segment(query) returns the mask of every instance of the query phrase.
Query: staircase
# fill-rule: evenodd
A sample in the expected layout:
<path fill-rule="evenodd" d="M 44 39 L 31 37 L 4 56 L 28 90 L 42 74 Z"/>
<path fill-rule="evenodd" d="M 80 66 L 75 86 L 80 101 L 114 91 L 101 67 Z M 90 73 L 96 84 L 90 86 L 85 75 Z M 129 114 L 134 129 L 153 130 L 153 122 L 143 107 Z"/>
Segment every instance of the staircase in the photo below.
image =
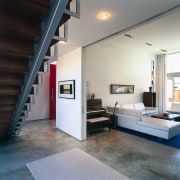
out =
<path fill-rule="evenodd" d="M 0 140 L 2 140 L 13 137 L 14 135 L 18 134 L 20 127 L 33 100 L 32 96 L 35 92 L 34 84 L 38 84 L 38 72 L 43 72 L 44 62 L 50 57 L 50 47 L 58 42 L 58 38 L 53 39 L 53 36 L 58 37 L 59 35 L 59 26 L 62 26 L 71 16 L 63 11 L 68 9 L 69 11 L 71 0 L 2 0 L 0 2 Z"/>

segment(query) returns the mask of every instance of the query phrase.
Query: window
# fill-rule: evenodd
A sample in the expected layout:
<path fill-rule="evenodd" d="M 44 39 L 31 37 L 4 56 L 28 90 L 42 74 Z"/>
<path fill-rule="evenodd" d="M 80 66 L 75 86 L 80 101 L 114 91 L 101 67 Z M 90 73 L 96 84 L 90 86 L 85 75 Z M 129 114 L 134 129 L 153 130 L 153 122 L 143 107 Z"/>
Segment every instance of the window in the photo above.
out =
<path fill-rule="evenodd" d="M 178 54 L 169 55 L 166 62 L 167 72 L 167 109 L 170 111 L 174 111 L 172 107 L 172 105 L 178 103 L 180 104 L 180 71 L 179 67 L 180 59 L 180 53 Z"/>

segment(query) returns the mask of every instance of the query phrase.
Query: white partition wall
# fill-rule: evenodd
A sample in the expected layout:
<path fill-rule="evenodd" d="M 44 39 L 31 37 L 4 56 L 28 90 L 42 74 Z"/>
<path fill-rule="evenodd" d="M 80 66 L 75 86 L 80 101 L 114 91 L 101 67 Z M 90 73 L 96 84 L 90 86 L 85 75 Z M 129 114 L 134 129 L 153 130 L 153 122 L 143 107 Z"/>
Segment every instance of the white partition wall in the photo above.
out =
<path fill-rule="evenodd" d="M 70 135 L 78 139 L 78 140 L 82 140 L 86 139 L 86 132 L 84 116 L 82 111 L 83 107 L 83 97 L 82 88 L 81 88 L 83 83 L 82 80 L 82 49 L 80 48 L 78 49 L 73 51 L 58 58 L 57 65 L 57 90 L 56 111 L 56 127 L 61 130 Z M 75 80 L 75 99 L 70 99 L 59 97 L 59 91 L 58 82 L 62 81 L 66 81 L 69 80 Z"/>
<path fill-rule="evenodd" d="M 149 53 L 135 48 L 134 49 L 124 46 L 119 41 L 119 44 L 115 43 L 113 39 L 97 43 L 86 48 L 85 50 L 86 72 L 86 81 L 88 81 L 90 85 L 90 94 L 94 93 L 96 98 L 101 98 L 102 100 L 103 106 L 113 105 L 117 100 L 119 104 L 128 103 L 142 102 L 143 92 L 148 92 L 151 85 L 151 61 L 156 59 L 155 55 Z M 110 94 L 110 84 L 134 85 L 135 89 L 133 94 Z"/>

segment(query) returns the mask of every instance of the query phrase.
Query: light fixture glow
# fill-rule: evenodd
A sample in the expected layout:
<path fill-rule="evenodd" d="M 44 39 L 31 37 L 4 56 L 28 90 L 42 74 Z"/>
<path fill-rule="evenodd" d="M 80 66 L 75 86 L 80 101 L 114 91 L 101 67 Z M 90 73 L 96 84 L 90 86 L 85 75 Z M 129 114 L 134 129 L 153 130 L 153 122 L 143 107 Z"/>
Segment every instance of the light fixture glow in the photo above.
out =
<path fill-rule="evenodd" d="M 106 11 L 103 11 L 97 14 L 97 18 L 100 20 L 107 20 L 111 18 L 111 13 L 110 13 Z"/>
<path fill-rule="evenodd" d="M 67 41 L 64 41 L 62 40 L 58 42 L 61 44 L 67 44 Z"/>
<path fill-rule="evenodd" d="M 54 61 L 49 64 L 55 64 L 56 66 L 57 62 L 58 61 Z"/>

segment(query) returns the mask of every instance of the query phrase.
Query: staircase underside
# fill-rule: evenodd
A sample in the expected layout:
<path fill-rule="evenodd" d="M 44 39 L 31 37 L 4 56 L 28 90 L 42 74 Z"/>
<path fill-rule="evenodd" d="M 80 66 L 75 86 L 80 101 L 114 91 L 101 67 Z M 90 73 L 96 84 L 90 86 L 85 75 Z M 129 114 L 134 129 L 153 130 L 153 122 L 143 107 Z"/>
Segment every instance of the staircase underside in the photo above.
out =
<path fill-rule="evenodd" d="M 17 105 L 23 93 L 23 86 L 25 85 L 27 77 L 32 68 L 34 54 L 36 53 L 35 49 L 36 45 L 40 41 L 42 34 L 44 25 L 49 16 L 51 8 L 53 5 L 52 0 L 1 0 L 0 3 L 0 140 L 5 139 L 11 136 L 12 134 L 9 135 L 9 130 L 13 123 L 13 120 L 17 110 Z M 59 27 L 63 24 L 70 18 L 69 15 L 63 14 L 62 18 L 59 20 L 58 27 L 55 31 L 55 35 L 59 36 Z M 58 41 L 52 40 L 46 53 L 46 56 L 50 56 L 50 47 Z M 22 120 L 23 119 L 19 118 L 18 122 L 16 122 L 14 131 L 18 130 L 19 127 Z M 24 111 L 28 110 L 27 109 L 27 105 L 25 103 L 21 116 L 23 117 L 25 116 Z M 26 97 L 26 103 L 31 103 L 31 97 Z M 71 0 L 69 0 L 67 4 L 66 8 L 69 9 Z M 38 78 L 36 78 L 33 84 L 38 84 Z M 31 87 L 30 94 L 34 93 L 33 87 Z M 38 71 L 43 71 L 43 62 L 41 67 Z"/>

